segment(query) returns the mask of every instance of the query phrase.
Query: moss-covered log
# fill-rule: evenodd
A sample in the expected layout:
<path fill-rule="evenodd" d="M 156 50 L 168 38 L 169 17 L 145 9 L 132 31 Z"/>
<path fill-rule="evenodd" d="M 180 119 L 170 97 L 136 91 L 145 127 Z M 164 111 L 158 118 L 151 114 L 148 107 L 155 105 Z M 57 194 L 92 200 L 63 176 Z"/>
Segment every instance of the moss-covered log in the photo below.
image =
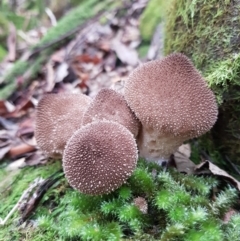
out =
<path fill-rule="evenodd" d="M 165 22 L 166 31 L 165 40 L 165 54 L 176 52 L 180 52 L 184 53 L 191 58 L 196 66 L 203 74 L 206 78 L 210 87 L 215 91 L 219 105 L 219 117 L 217 122 L 211 133 L 213 138 L 213 146 L 219 150 L 224 157 L 228 157 L 232 161 L 239 164 L 240 162 L 240 74 L 240 55 L 239 51 L 240 39 L 240 1 L 236 0 L 212 0 L 208 1 L 202 0 L 197 1 L 187 0 L 172 0 L 168 7 Z"/>

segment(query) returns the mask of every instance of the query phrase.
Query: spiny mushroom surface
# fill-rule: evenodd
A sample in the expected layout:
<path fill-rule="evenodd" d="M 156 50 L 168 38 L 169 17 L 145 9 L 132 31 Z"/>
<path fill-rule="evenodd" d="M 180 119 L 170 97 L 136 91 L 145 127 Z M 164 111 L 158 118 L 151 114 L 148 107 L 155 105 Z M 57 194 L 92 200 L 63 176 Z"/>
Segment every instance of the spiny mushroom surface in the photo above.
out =
<path fill-rule="evenodd" d="M 125 97 L 130 107 L 136 115 L 142 124 L 142 128 L 139 135 L 138 142 L 138 146 L 140 151 L 140 155 L 150 161 L 159 162 L 168 160 L 170 155 L 175 152 L 184 141 L 201 135 L 208 131 L 213 126 L 217 119 L 218 110 L 214 94 L 207 86 L 205 81 L 189 59 L 184 54 L 176 53 L 168 56 L 162 59 L 153 61 L 143 64 L 134 70 L 130 75 L 125 85 Z"/>
<path fill-rule="evenodd" d="M 43 97 L 40 101 L 37 107 L 36 118 L 35 135 L 37 143 L 41 150 L 45 152 L 48 156 L 55 157 L 60 157 L 62 154 L 66 143 L 73 133 L 82 126 L 82 120 L 83 114 L 89 105 L 91 101 L 90 97 L 83 94 L 61 93 L 63 94 L 48 94 Z"/>
<path fill-rule="evenodd" d="M 101 121 L 88 124 L 77 131 L 76 131 L 68 142 L 64 151 L 63 160 L 63 168 L 67 179 L 71 186 L 83 193 L 92 195 L 96 195 L 108 193 L 118 188 L 129 178 L 136 166 L 137 162 L 137 146 L 132 133 L 123 126 L 115 122 L 109 121 Z"/>
<path fill-rule="evenodd" d="M 114 121 L 126 127 L 136 137 L 139 131 L 140 123 L 133 112 L 132 112 L 123 96 L 119 93 L 111 89 L 105 89 L 100 90 L 96 96 L 91 103 L 89 107 L 84 114 L 83 119 L 83 126 L 94 121 L 105 120 L 109 120 Z"/>

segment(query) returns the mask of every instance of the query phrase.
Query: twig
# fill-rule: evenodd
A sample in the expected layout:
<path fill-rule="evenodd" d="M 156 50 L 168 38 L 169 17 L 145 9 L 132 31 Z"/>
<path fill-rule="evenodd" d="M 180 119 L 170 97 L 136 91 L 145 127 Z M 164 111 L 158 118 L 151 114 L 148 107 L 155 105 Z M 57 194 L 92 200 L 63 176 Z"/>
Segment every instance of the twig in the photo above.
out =
<path fill-rule="evenodd" d="M 53 185 L 64 175 L 62 171 L 63 170 L 59 170 L 41 183 L 34 193 L 32 195 L 29 201 L 24 205 L 21 218 L 19 221 L 19 225 L 26 221 L 26 220 L 37 207 L 40 201 L 49 188 Z"/>
<path fill-rule="evenodd" d="M 57 25 L 57 21 L 55 16 L 51 10 L 52 9 L 46 8 L 45 11 L 49 18 L 51 22 L 52 26 L 56 26 Z"/>
<path fill-rule="evenodd" d="M 232 165 L 231 166 L 238 175 L 240 175 L 240 171 L 235 164 L 231 162 L 228 156 L 224 156 L 224 158 L 228 163 L 228 164 Z"/>
<path fill-rule="evenodd" d="M 41 178 L 37 178 L 32 182 L 34 183 L 30 184 L 29 188 L 24 191 L 24 192 L 16 204 L 8 214 L 5 218 L 6 219 L 1 219 L 0 217 L 0 225 L 4 226 L 8 220 L 18 208 L 21 203 L 28 194 L 32 192 L 33 189 L 39 185 L 39 183 L 41 183 L 45 180 Z"/>

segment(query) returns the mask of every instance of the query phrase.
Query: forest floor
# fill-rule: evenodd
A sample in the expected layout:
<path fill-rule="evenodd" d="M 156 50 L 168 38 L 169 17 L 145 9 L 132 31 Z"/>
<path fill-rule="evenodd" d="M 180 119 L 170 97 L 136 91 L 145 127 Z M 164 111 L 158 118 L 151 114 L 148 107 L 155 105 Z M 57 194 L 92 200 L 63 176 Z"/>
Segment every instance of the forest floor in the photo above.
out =
<path fill-rule="evenodd" d="M 0 162 L 0 241 L 31 240 L 31 241 L 58 240 L 82 240 L 119 240 L 123 237 L 129 241 L 133 235 L 131 229 L 125 228 L 123 232 L 115 222 L 109 222 L 104 233 L 97 233 L 103 227 L 97 223 L 85 230 L 79 231 L 79 223 L 92 217 L 86 215 L 80 220 L 75 216 L 74 211 L 77 204 L 87 209 L 84 205 L 92 200 L 87 197 L 83 197 L 70 187 L 63 174 L 61 160 L 55 160 L 47 158 L 36 145 L 34 134 L 35 115 L 38 102 L 46 93 L 62 93 L 66 92 L 83 93 L 94 98 L 100 89 L 105 87 L 116 89 L 119 93 L 123 91 L 124 80 L 128 77 L 129 73 L 141 63 L 161 57 L 163 50 L 163 26 L 159 24 L 150 41 L 142 40 L 140 29 L 141 17 L 147 4 L 146 0 L 127 2 L 116 6 L 112 4 L 108 10 L 101 6 L 93 8 L 95 12 L 79 22 L 73 30 L 60 33 L 58 37 L 42 42 L 42 37 L 52 33 L 50 29 L 56 29 L 56 24 L 54 16 L 50 10 L 47 24 L 24 33 L 18 30 L 12 24 L 7 41 L 8 53 L 0 64 L 0 85 L 2 89 L 0 93 Z M 198 165 L 189 160 L 198 154 L 191 150 L 189 145 L 185 145 L 174 155 L 173 165 L 178 172 L 206 174 L 219 178 L 239 191 L 240 183 L 225 172 L 203 158 L 196 157 L 202 162 Z M 225 212 L 225 221 L 238 212 L 234 209 L 227 208 Z M 133 240 L 149 240 L 151 232 L 156 236 L 160 234 L 152 229 L 146 235 L 146 239 L 137 237 Z M 119 191 L 120 196 L 129 196 L 127 186 L 125 190 Z M 131 223 L 133 229 L 139 224 Z M 95 202 L 100 202 L 97 198 L 93 198 Z M 123 220 L 121 226 L 128 220 Z M 19 32 L 22 37 L 19 41 Z M 115 235 L 109 238 L 110 233 Z M 106 196 L 105 201 L 110 199 Z"/>

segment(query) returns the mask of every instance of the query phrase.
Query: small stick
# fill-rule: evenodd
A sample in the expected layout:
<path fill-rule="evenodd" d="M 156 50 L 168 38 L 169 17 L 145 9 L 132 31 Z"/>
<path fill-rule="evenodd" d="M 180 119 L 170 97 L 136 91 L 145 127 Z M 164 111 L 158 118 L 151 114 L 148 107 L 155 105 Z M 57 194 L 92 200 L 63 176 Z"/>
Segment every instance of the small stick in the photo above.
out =
<path fill-rule="evenodd" d="M 235 164 L 231 162 L 228 156 L 225 156 L 225 159 L 231 166 L 238 175 L 240 175 L 240 171 L 239 170 Z"/>
<path fill-rule="evenodd" d="M 26 189 L 16 204 L 8 214 L 5 218 L 6 219 L 1 219 L 0 217 L 0 225 L 4 226 L 8 220 L 18 208 L 21 203 L 28 194 L 41 183 L 45 180 L 41 178 L 36 178 L 33 182 L 28 188 L 29 189 Z"/>

